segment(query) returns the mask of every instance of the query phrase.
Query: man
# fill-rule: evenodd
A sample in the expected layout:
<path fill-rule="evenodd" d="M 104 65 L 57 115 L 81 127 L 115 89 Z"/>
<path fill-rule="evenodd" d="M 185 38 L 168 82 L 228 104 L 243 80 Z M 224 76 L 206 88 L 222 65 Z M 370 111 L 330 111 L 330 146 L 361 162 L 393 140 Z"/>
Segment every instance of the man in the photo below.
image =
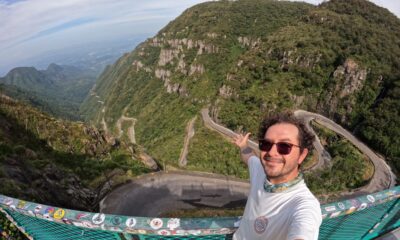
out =
<path fill-rule="evenodd" d="M 251 188 L 240 225 L 233 238 L 239 240 L 255 240 L 260 239 L 267 240 L 296 239 L 311 240 L 318 239 L 319 227 L 322 221 L 320 204 L 307 187 L 299 170 L 300 165 L 304 160 L 312 146 L 314 135 L 308 132 L 304 124 L 290 113 L 282 113 L 266 119 L 261 123 L 259 134 L 259 141 L 260 157 L 258 158 L 248 146 L 248 141 L 250 134 L 240 135 L 234 139 L 234 143 L 240 148 L 242 160 L 249 166 Z"/>

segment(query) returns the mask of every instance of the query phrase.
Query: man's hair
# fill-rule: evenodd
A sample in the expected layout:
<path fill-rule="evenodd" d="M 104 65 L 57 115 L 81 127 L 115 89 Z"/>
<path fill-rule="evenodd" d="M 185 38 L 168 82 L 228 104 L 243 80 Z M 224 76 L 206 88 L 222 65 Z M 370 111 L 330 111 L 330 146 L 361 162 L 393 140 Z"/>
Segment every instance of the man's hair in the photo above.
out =
<path fill-rule="evenodd" d="M 295 125 L 298 129 L 299 130 L 298 139 L 301 150 L 302 152 L 304 148 L 306 148 L 310 151 L 312 148 L 312 144 L 315 137 L 307 128 L 304 122 L 297 118 L 296 118 L 292 112 L 286 111 L 288 112 L 277 113 L 273 115 L 267 116 L 264 118 L 260 125 L 259 132 L 259 139 L 264 139 L 266 131 L 272 126 L 276 124 L 285 123 L 291 124 Z"/>

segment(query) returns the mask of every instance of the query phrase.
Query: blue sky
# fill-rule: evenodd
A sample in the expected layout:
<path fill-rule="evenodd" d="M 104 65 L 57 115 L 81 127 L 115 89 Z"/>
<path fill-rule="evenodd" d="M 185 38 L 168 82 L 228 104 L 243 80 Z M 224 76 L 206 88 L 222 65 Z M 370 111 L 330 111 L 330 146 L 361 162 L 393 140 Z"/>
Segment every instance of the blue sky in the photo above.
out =
<path fill-rule="evenodd" d="M 0 0 L 0 57 L 0 66 L 17 66 L 22 60 L 41 56 L 42 53 L 80 44 L 100 41 L 109 42 L 123 38 L 133 38 L 137 36 L 144 36 L 151 37 L 169 22 L 178 16 L 187 8 L 206 0 L 77 0 Z M 376 4 L 387 8 L 400 17 L 400 0 L 372 0 Z M 323 0 L 309 0 L 305 2 L 317 4 Z"/>

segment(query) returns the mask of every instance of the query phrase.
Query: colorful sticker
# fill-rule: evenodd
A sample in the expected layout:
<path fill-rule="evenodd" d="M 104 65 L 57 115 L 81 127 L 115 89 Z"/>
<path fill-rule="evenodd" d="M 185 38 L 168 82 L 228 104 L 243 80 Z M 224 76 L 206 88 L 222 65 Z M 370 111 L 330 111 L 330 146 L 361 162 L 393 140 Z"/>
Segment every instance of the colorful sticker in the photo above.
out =
<path fill-rule="evenodd" d="M 362 203 L 358 209 L 356 210 L 359 211 L 363 210 L 367 207 L 367 203 Z"/>
<path fill-rule="evenodd" d="M 169 219 L 167 223 L 167 227 L 171 230 L 173 230 L 179 227 L 180 225 L 180 219 L 178 218 L 173 218 Z"/>
<path fill-rule="evenodd" d="M 227 234 L 231 233 L 231 230 L 228 228 L 221 228 L 220 231 L 221 234 Z"/>
<path fill-rule="evenodd" d="M 8 198 L 4 201 L 5 205 L 9 206 L 13 204 L 13 199 Z"/>
<path fill-rule="evenodd" d="M 130 228 L 133 228 L 136 224 L 137 222 L 135 218 L 128 218 L 126 221 L 126 226 Z"/>
<path fill-rule="evenodd" d="M 77 213 L 75 217 L 78 221 L 79 220 L 82 218 L 84 218 L 90 215 L 86 213 Z"/>
<path fill-rule="evenodd" d="M 39 213 L 43 206 L 41 205 L 37 205 L 34 210 L 35 213 Z"/>
<path fill-rule="evenodd" d="M 121 224 L 122 222 L 122 218 L 117 216 L 114 216 L 111 221 L 113 225 L 117 226 Z"/>
<path fill-rule="evenodd" d="M 327 212 L 336 211 L 336 207 L 334 206 L 328 206 L 326 207 L 325 208 L 325 209 Z"/>
<path fill-rule="evenodd" d="M 350 214 L 354 212 L 357 208 L 354 206 L 350 207 L 346 212 L 346 214 Z"/>
<path fill-rule="evenodd" d="M 58 209 L 54 212 L 53 217 L 56 219 L 61 219 L 63 218 L 65 214 L 65 210 L 61 209 Z"/>
<path fill-rule="evenodd" d="M 163 224 L 163 223 L 162 219 L 159 218 L 155 218 L 151 220 L 150 223 L 151 228 L 152 228 L 156 230 L 161 228 Z"/>
<path fill-rule="evenodd" d="M 163 229 L 164 230 L 160 230 L 157 232 L 159 235 L 163 235 L 166 236 L 171 235 L 170 231 Z"/>
<path fill-rule="evenodd" d="M 105 214 L 101 213 L 97 213 L 92 217 L 92 221 L 93 223 L 98 225 L 104 222 L 105 218 Z"/>
<path fill-rule="evenodd" d="M 181 230 L 176 230 L 174 235 L 187 235 L 188 234 L 186 230 L 183 230 L 179 229 Z"/>
<path fill-rule="evenodd" d="M 91 222 L 87 221 L 82 221 L 82 226 L 88 228 L 94 228 L 97 226 L 94 226 Z"/>
<path fill-rule="evenodd" d="M 22 209 L 24 208 L 27 202 L 22 200 L 20 200 L 17 205 L 17 208 Z"/>
<path fill-rule="evenodd" d="M 201 231 L 199 230 L 188 230 L 188 233 L 191 235 L 197 235 L 201 234 Z"/>
<path fill-rule="evenodd" d="M 332 218 L 336 217 L 340 215 L 341 211 L 337 211 L 339 212 L 335 212 L 330 215 L 330 218 Z"/>
<path fill-rule="evenodd" d="M 31 210 L 29 210 L 28 213 L 30 216 L 35 217 L 36 216 L 34 212 Z"/>
<path fill-rule="evenodd" d="M 46 208 L 47 209 L 43 212 L 46 214 L 50 215 L 54 213 L 54 208 L 53 207 L 50 207 Z"/>
<path fill-rule="evenodd" d="M 373 202 L 371 203 L 375 202 L 375 198 L 371 195 L 367 195 L 367 199 L 371 202 Z"/>
<path fill-rule="evenodd" d="M 61 220 L 66 224 L 71 225 L 73 223 L 70 219 L 64 218 Z"/>

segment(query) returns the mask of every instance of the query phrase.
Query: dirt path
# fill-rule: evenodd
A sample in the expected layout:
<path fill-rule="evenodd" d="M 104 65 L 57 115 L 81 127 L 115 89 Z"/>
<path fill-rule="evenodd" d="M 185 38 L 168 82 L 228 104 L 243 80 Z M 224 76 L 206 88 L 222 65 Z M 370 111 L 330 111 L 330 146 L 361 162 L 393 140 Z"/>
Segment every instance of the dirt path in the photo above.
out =
<path fill-rule="evenodd" d="M 180 155 L 179 162 L 179 166 L 182 167 L 187 165 L 187 157 L 189 144 L 190 140 L 194 135 L 195 134 L 194 127 L 194 123 L 197 117 L 195 117 L 191 119 L 187 125 L 186 130 L 186 135 L 184 141 L 184 145 Z"/>

